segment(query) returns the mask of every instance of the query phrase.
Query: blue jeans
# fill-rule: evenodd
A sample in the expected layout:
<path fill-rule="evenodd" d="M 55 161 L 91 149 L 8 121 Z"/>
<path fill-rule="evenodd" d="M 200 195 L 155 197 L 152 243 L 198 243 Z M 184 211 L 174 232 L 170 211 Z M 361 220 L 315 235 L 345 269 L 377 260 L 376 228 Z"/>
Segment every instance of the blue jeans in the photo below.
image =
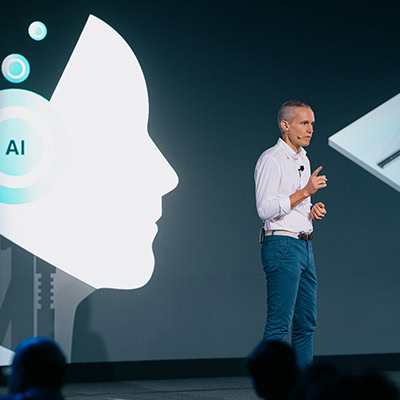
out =
<path fill-rule="evenodd" d="M 264 340 L 283 340 L 292 324 L 292 345 L 301 366 L 306 366 L 312 362 L 313 354 L 313 337 L 316 325 L 316 307 L 317 283 L 314 259 L 312 248 L 312 242 L 285 236 L 272 235 L 274 236 L 266 236 L 261 248 L 261 256 L 267 281 L 267 319 L 264 334 Z"/>

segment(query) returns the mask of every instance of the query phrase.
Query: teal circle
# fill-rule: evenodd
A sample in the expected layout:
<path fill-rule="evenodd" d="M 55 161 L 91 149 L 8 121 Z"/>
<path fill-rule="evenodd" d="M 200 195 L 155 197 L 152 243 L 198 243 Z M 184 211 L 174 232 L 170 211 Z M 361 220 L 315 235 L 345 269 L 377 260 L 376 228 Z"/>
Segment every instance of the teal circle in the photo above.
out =
<path fill-rule="evenodd" d="M 9 70 L 12 75 L 16 76 L 20 75 L 23 69 L 20 63 L 16 62 L 12 62 L 9 67 Z"/>
<path fill-rule="evenodd" d="M 19 54 L 11 54 L 3 60 L 1 68 L 3 76 L 11 83 L 20 83 L 26 80 L 30 73 L 30 65 L 27 59 L 23 56 Z"/>
<path fill-rule="evenodd" d="M 56 110 L 48 100 L 33 92 L 20 89 L 6 89 L 0 91 L 0 135 L 3 136 L 0 145 L 0 168 L 10 175 L 9 180 L 14 175 L 16 180 L 20 179 L 16 175 L 28 172 L 34 168 L 44 155 L 46 148 L 42 142 L 47 138 L 34 129 L 47 129 L 54 141 L 54 161 L 44 174 L 34 181 L 24 187 L 10 187 L 0 183 L 0 203 L 17 205 L 36 201 L 52 189 L 61 173 L 64 165 L 67 143 L 65 139 L 64 125 Z M 21 142 L 24 134 L 26 139 L 25 146 L 25 155 L 29 155 L 25 161 L 17 163 L 16 151 L 9 151 L 9 157 L 13 152 L 14 161 L 3 161 L 7 148 L 10 144 L 9 140 L 16 140 L 17 149 L 21 150 Z M 35 124 L 26 116 L 32 112 L 44 123 L 46 128 L 42 128 L 42 124 Z M 19 107 L 21 110 L 18 116 L 13 112 L 9 114 L 9 108 Z M 27 153 L 32 150 L 32 155 Z"/>
<path fill-rule="evenodd" d="M 37 21 L 31 23 L 28 29 L 28 32 L 31 38 L 36 41 L 40 41 L 44 39 L 47 35 L 47 29 L 46 25 L 43 22 Z"/>
<path fill-rule="evenodd" d="M 29 122 L 21 119 L 8 119 L 0 122 L 0 171 L 7 175 L 16 176 L 24 175 L 34 169 L 38 164 L 41 158 L 42 150 L 42 145 L 40 135 Z"/>

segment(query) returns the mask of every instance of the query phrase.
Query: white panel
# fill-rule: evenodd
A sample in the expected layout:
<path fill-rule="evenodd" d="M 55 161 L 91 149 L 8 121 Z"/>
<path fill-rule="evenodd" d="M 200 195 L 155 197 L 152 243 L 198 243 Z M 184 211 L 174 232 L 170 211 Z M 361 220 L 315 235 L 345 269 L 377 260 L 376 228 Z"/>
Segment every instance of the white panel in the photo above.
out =
<path fill-rule="evenodd" d="M 391 99 L 354 122 L 329 138 L 329 145 L 336 150 L 378 178 L 398 191 L 400 191 L 400 148 L 400 94 Z"/>

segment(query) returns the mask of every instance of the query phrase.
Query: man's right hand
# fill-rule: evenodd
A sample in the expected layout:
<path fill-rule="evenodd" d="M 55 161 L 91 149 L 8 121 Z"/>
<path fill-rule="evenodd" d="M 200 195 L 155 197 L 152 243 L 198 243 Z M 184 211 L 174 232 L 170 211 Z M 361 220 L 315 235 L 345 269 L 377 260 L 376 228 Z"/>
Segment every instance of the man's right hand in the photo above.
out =
<path fill-rule="evenodd" d="M 296 192 L 289 197 L 290 201 L 291 208 L 295 207 L 308 197 L 316 193 L 318 190 L 327 186 L 327 179 L 325 175 L 318 176 L 318 173 L 322 170 L 322 166 L 318 167 L 310 177 L 305 187 L 302 189 Z"/>
<path fill-rule="evenodd" d="M 304 190 L 307 197 L 310 196 L 314 195 L 318 190 L 327 186 L 327 179 L 325 175 L 318 176 L 319 172 L 324 168 L 320 166 L 313 172 L 303 190 Z"/>

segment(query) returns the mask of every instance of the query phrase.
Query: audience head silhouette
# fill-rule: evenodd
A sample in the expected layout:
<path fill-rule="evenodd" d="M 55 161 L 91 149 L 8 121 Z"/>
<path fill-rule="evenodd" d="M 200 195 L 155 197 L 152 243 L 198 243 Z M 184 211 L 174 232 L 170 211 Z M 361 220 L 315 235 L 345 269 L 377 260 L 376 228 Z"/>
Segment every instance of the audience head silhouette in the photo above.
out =
<path fill-rule="evenodd" d="M 61 349 L 53 340 L 43 337 L 35 337 L 24 340 L 17 346 L 11 368 L 11 374 L 9 378 L 9 393 L 20 393 L 25 392 L 33 388 L 48 388 L 57 390 L 61 389 L 64 382 L 65 364 L 66 359 Z"/>
<path fill-rule="evenodd" d="M 300 375 L 300 371 L 296 361 L 294 351 L 286 343 L 278 341 L 262 341 L 253 351 L 248 357 L 247 362 L 247 367 L 257 393 L 259 397 L 270 400 L 287 400 L 293 398 L 295 393 Z"/>
<path fill-rule="evenodd" d="M 319 394 L 322 388 L 337 380 L 338 380 L 342 377 L 342 373 L 334 366 L 327 363 L 314 363 L 308 367 L 305 371 L 300 384 L 298 392 L 297 400 L 315 400 Z"/>

